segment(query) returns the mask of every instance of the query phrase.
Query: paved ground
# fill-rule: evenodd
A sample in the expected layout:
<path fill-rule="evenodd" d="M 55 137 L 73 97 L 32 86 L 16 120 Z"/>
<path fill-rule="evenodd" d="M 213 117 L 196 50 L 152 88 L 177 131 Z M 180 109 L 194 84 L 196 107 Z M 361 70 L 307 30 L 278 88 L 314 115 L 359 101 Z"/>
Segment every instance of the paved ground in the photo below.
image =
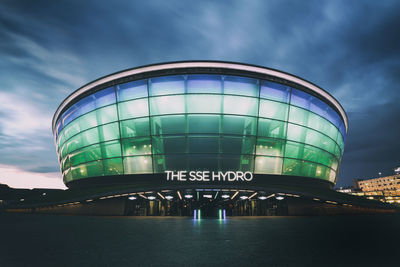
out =
<path fill-rule="evenodd" d="M 365 215 L 351 216 L 291 217 L 232 218 L 222 221 L 215 219 L 203 219 L 197 222 L 190 218 L 112 217 L 63 216 L 56 215 L 4 214 L 0 217 L 0 266 L 219 266 L 383 266 L 387 265 L 396 266 L 400 263 L 397 244 L 400 237 L 400 215 Z"/>

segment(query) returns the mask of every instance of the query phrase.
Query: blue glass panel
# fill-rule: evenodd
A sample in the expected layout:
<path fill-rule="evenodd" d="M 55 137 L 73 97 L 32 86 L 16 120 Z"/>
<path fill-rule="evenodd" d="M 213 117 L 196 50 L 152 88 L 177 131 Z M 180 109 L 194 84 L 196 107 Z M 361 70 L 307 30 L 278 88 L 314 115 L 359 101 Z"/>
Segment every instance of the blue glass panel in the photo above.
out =
<path fill-rule="evenodd" d="M 224 94 L 228 94 L 241 95 L 249 96 L 258 97 L 258 80 L 249 78 L 230 76 L 226 76 L 224 79 Z"/>
<path fill-rule="evenodd" d="M 292 91 L 290 104 L 294 105 L 305 108 L 305 109 L 309 109 L 311 97 L 312 96 L 304 92 L 293 88 Z"/>
<path fill-rule="evenodd" d="M 76 103 L 65 112 L 62 117 L 63 119 L 63 123 L 64 127 L 76 118 L 93 110 L 100 107 L 115 103 L 115 96 L 114 87 L 108 88 L 95 93 L 89 96 L 84 98 Z"/>
<path fill-rule="evenodd" d="M 326 118 L 330 121 L 337 127 L 339 128 L 341 123 L 342 123 L 342 122 L 339 115 L 330 107 L 327 108 L 327 113 Z"/>
<path fill-rule="evenodd" d="M 276 83 L 268 81 L 262 81 L 260 91 L 260 98 L 264 98 L 283 102 L 287 103 L 289 99 L 290 89 L 290 87 Z"/>
<path fill-rule="evenodd" d="M 81 100 L 68 109 L 63 115 L 63 123 L 64 127 L 70 123 L 72 121 L 79 116 L 88 112 L 95 109 L 95 103 L 92 95 Z"/>
<path fill-rule="evenodd" d="M 337 112 L 325 102 L 317 98 L 306 93 L 296 89 L 292 89 L 291 104 L 297 106 L 310 110 L 315 113 L 325 118 L 334 124 L 338 129 L 342 122 L 341 118 Z"/>
<path fill-rule="evenodd" d="M 115 93 L 114 87 L 110 87 L 105 89 L 104 89 L 93 94 L 93 96 L 95 100 L 95 107 L 98 108 L 115 103 L 116 102 Z"/>
<path fill-rule="evenodd" d="M 127 100 L 140 98 L 149 96 L 148 95 L 147 84 L 147 80 L 138 80 L 140 81 L 135 81 L 117 85 L 117 91 L 118 101 L 123 101 Z"/>
<path fill-rule="evenodd" d="M 70 118 L 75 111 L 77 109 L 73 106 L 72 106 L 66 110 L 62 115 L 61 117 L 62 121 L 62 123 L 65 127 L 67 124 L 68 123 L 74 119 L 72 117 L 70 120 L 69 116 Z M 74 117 L 76 117 L 75 115 Z"/>
<path fill-rule="evenodd" d="M 190 93 L 212 93 L 221 94 L 222 92 L 222 87 L 221 76 L 219 75 L 189 75 L 187 79 L 187 92 Z"/>
<path fill-rule="evenodd" d="M 328 116 L 326 116 L 328 108 L 330 108 L 326 103 L 319 99 L 315 97 L 311 97 L 310 106 L 310 110 L 321 116 L 326 118 Z"/>
<path fill-rule="evenodd" d="M 340 131 L 342 135 L 344 143 L 346 139 L 346 132 L 344 123 L 341 123 L 340 127 L 339 128 Z"/>
<path fill-rule="evenodd" d="M 184 76 L 166 76 L 164 77 L 152 78 L 149 83 L 150 85 L 149 92 L 150 96 L 160 95 L 177 94 L 182 94 L 185 92 L 184 87 Z"/>
<path fill-rule="evenodd" d="M 61 122 L 62 122 L 61 118 L 57 121 L 56 126 L 55 132 L 56 134 L 56 140 L 58 139 L 58 135 L 59 135 L 63 128 L 63 126 Z"/>

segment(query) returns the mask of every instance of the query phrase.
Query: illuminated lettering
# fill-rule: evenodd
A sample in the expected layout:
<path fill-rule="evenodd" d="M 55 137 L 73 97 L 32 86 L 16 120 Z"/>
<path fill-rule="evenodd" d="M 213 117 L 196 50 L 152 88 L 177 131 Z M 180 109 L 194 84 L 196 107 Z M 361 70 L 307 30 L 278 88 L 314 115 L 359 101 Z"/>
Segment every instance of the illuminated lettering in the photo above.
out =
<path fill-rule="evenodd" d="M 192 182 L 196 181 L 201 182 L 219 181 L 228 182 L 248 182 L 252 181 L 253 177 L 253 173 L 248 171 L 244 172 L 240 171 L 229 171 L 225 172 L 219 171 L 220 172 L 200 171 L 164 171 L 167 175 L 167 181 L 186 181 L 188 180 Z"/>

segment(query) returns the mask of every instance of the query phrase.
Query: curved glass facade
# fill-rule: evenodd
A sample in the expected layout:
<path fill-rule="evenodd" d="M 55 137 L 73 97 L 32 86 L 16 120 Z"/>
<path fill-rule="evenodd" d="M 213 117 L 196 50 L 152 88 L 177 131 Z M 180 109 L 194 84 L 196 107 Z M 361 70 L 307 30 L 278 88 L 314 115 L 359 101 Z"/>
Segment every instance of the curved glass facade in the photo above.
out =
<path fill-rule="evenodd" d="M 162 173 L 166 170 L 252 171 L 256 174 L 274 174 L 311 177 L 326 180 L 335 184 L 339 163 L 343 153 L 346 129 L 343 121 L 336 111 L 323 101 L 299 89 L 264 80 L 228 75 L 194 74 L 157 77 L 119 84 L 96 92 L 77 102 L 60 115 L 55 128 L 57 149 L 65 183 L 89 177 L 129 174 Z"/>

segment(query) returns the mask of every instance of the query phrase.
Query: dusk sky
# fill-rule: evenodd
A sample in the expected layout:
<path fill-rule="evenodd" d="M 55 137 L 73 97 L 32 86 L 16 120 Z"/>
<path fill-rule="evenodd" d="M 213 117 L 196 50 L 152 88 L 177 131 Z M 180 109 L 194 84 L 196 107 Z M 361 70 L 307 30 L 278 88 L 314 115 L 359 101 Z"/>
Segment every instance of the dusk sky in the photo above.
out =
<path fill-rule="evenodd" d="M 338 186 L 349 186 L 354 178 L 368 178 L 392 174 L 395 167 L 400 166 L 400 47 L 400 1 L 202 1 L 111 1 L 77 1 L 35 1 L 3 0 L 0 4 L 0 181 L 14 187 L 25 188 L 42 187 L 63 188 L 51 127 L 51 119 L 59 104 L 72 92 L 83 85 L 102 76 L 128 68 L 168 61 L 191 60 L 218 60 L 242 62 L 278 69 L 299 76 L 316 84 L 330 93 L 342 104 L 349 118 L 349 130 L 339 176 Z"/>

